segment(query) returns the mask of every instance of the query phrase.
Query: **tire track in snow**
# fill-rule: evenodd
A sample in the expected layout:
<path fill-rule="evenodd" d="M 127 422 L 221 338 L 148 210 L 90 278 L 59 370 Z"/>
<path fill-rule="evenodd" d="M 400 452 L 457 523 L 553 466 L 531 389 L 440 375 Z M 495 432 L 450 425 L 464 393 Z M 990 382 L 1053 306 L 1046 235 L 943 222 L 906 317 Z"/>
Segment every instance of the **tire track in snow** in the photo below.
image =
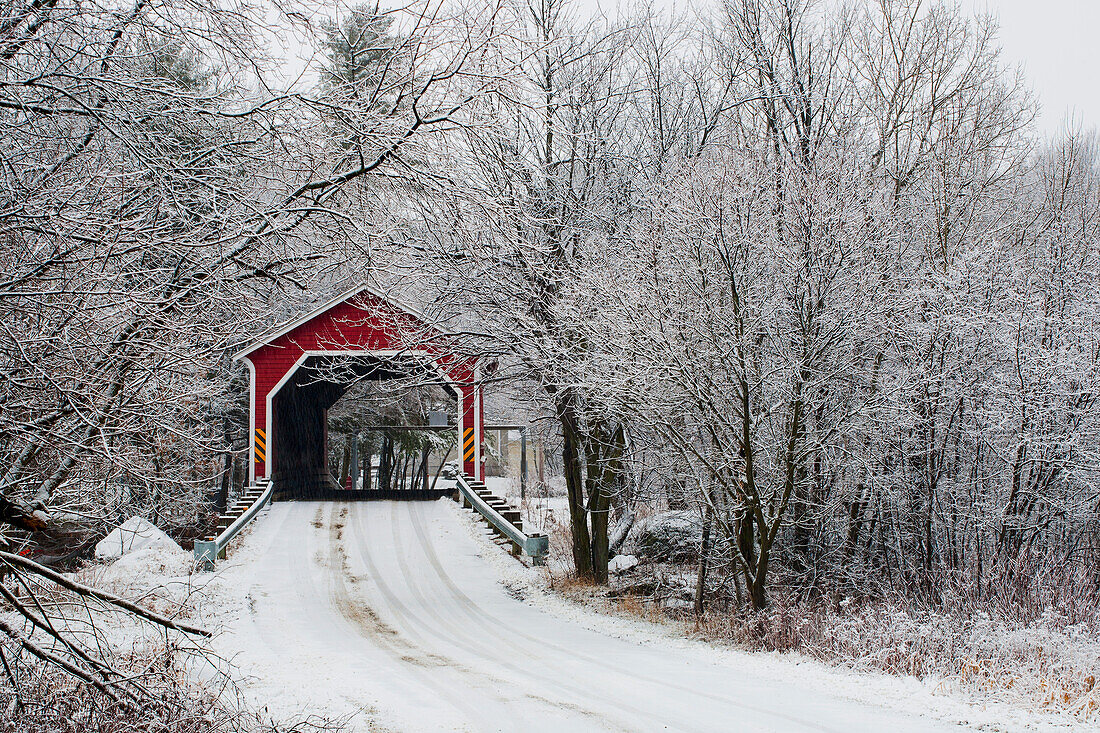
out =
<path fill-rule="evenodd" d="M 562 682 L 566 677 L 534 674 L 529 668 L 520 667 L 504 660 L 499 656 L 492 656 L 486 652 L 485 638 L 493 640 L 493 649 L 502 645 L 516 647 L 503 640 L 501 635 L 507 626 L 488 627 L 480 623 L 488 633 L 481 637 L 471 637 L 468 628 L 454 623 L 446 613 L 439 617 L 439 625 L 447 627 L 450 633 L 446 640 L 496 666 L 504 667 L 515 674 L 534 679 L 546 687 L 554 687 L 573 696 L 585 697 L 587 691 Z M 391 504 L 391 527 L 399 565 L 410 587 L 425 605 L 429 601 L 421 587 L 423 575 L 412 571 L 404 551 L 405 545 L 400 530 L 402 522 L 397 520 L 398 501 Z M 549 699 L 544 696 L 527 692 L 522 693 L 526 698 L 579 714 L 595 722 L 600 722 L 603 730 L 619 730 L 628 733 L 634 729 L 612 720 L 597 711 L 586 708 L 578 704 Z M 407 502 L 403 508 L 414 526 L 418 526 L 419 520 L 411 506 L 421 502 Z M 603 702 L 630 714 L 631 709 L 608 699 Z M 422 548 L 431 547 L 431 541 L 425 542 L 419 531 L 422 539 L 418 546 Z M 444 582 L 453 586 L 453 581 L 445 574 L 440 576 Z M 451 598 L 463 607 L 463 600 L 452 593 Z M 533 656 L 526 650 L 518 650 L 522 656 Z"/>
<path fill-rule="evenodd" d="M 475 556 L 468 522 L 448 507 L 409 503 L 386 507 L 375 503 L 276 507 L 270 523 L 245 540 L 256 565 L 239 564 L 235 574 L 257 605 L 240 617 L 254 622 L 239 640 L 247 644 L 251 635 L 270 651 L 241 656 L 267 695 L 286 687 L 287 701 L 325 704 L 308 690 L 265 675 L 265 669 L 297 669 L 329 686 L 332 702 L 343 700 L 369 720 L 378 714 L 404 730 L 510 730 L 520 727 L 543 731 L 608 730 L 628 711 L 628 730 L 656 730 L 664 719 L 690 729 L 814 730 L 929 731 L 942 722 L 843 697 L 826 689 L 793 687 L 770 675 L 758 677 L 734 665 L 699 663 L 691 654 L 653 647 L 581 627 L 508 596 L 498 586 L 496 572 Z M 457 530 L 462 535 L 458 553 L 448 558 L 437 545 L 440 537 Z M 576 700 L 598 703 L 598 713 L 573 704 Z M 478 541 L 478 555 L 496 550 Z"/>
<path fill-rule="evenodd" d="M 641 673 L 636 669 L 628 669 L 609 663 L 604 659 L 585 654 L 573 648 L 559 645 L 546 638 L 536 637 L 507 624 L 480 606 L 463 591 L 450 577 L 443 566 L 424 525 L 422 508 L 418 506 L 414 528 L 431 566 L 464 610 L 467 617 L 490 632 L 496 630 L 498 640 L 504 631 L 529 642 L 537 652 L 543 647 L 550 648 L 566 656 L 571 656 L 590 665 L 596 665 L 606 670 L 654 685 L 659 688 L 671 690 L 737 708 L 748 710 L 788 723 L 793 723 L 805 729 L 825 733 L 841 733 L 838 729 L 830 728 L 799 718 L 672 682 Z M 514 642 L 507 642 L 518 654 L 532 656 L 531 647 L 523 647 Z"/>
<path fill-rule="evenodd" d="M 423 667 L 447 666 L 449 660 L 428 653 L 418 654 L 419 650 L 405 639 L 397 630 L 385 623 L 369 605 L 360 599 L 353 597 L 347 586 L 349 581 L 354 584 L 358 582 L 351 572 L 346 552 L 341 543 L 348 510 L 345 504 L 338 509 L 334 505 L 328 528 L 328 560 L 334 581 L 331 585 L 329 597 L 334 607 L 353 625 L 363 638 L 383 647 L 401 661 Z M 321 524 L 315 523 L 315 527 L 322 528 Z"/>
<path fill-rule="evenodd" d="M 312 535 L 308 530 L 302 534 L 304 558 L 296 557 L 287 544 L 277 540 L 287 534 L 296 535 L 294 531 L 286 532 L 300 523 L 318 528 L 322 525 L 323 507 L 318 505 L 312 522 L 291 509 L 293 505 L 284 505 L 286 510 L 274 510 L 281 515 L 276 528 L 264 528 L 267 537 L 259 534 L 253 526 L 245 536 L 244 542 L 249 543 L 250 556 L 286 574 L 292 579 L 289 586 L 295 590 L 291 600 L 297 600 L 293 611 L 304 614 L 316 606 L 316 599 L 323 597 L 316 583 L 317 573 L 306 572 L 312 560 L 320 570 L 325 567 L 324 559 L 320 551 L 313 551 Z M 287 631 L 277 618 L 269 618 L 272 607 L 271 597 L 262 584 L 252 580 L 245 595 L 248 607 L 248 614 L 258 639 L 277 660 L 287 660 Z M 361 714 L 374 725 L 373 715 L 378 712 L 374 706 L 361 700 L 343 694 L 342 698 L 357 712 L 346 716 L 347 722 Z M 263 685 L 266 677 L 257 668 L 245 676 Z M 301 709 L 292 713 L 296 715 L 313 706 L 304 701 Z M 268 602 L 259 604 L 255 603 L 257 594 Z M 268 522 L 274 522 L 276 517 L 269 517 Z M 281 610 L 285 611 L 287 607 L 283 602 Z"/>
<path fill-rule="evenodd" d="M 329 527 L 329 552 L 331 576 L 331 599 L 334 606 L 364 638 L 406 667 L 422 686 L 427 688 L 464 716 L 469 725 L 475 725 L 479 717 L 478 710 L 437 680 L 431 679 L 425 671 L 430 667 L 440 668 L 449 666 L 460 672 L 465 672 L 437 654 L 431 661 L 417 654 L 417 649 L 395 629 L 381 621 L 376 612 L 364 601 L 353 600 L 347 587 L 346 578 L 353 577 L 348 566 L 346 552 L 342 546 L 344 523 L 349 511 L 347 503 L 330 502 Z M 376 571 L 372 571 L 375 576 L 379 575 Z"/>
<path fill-rule="evenodd" d="M 325 551 L 333 541 L 324 521 L 327 504 L 318 502 L 312 521 L 306 513 L 311 503 L 295 503 L 287 505 L 268 541 L 253 549 L 252 555 L 273 569 L 290 577 L 296 603 L 292 608 L 278 598 L 283 614 L 311 616 L 314 625 L 345 629 L 347 633 L 363 639 L 368 645 L 400 667 L 402 673 L 387 675 L 386 687 L 397 700 L 413 699 L 418 692 L 426 689 L 454 712 L 456 718 L 447 724 L 447 730 L 480 730 L 478 710 L 438 682 L 438 675 L 413 662 L 386 638 L 388 634 L 364 633 L 359 615 L 349 620 L 330 598 L 341 580 L 336 573 L 338 565 L 327 557 Z M 326 646 L 331 648 L 331 641 L 321 637 L 318 642 L 324 646 L 310 650 L 304 658 L 288 657 L 286 627 L 270 604 L 261 604 L 259 609 L 253 607 L 250 615 L 259 639 L 280 664 L 297 663 L 308 674 L 311 665 L 324 658 Z M 368 701 L 348 690 L 339 691 L 334 688 L 333 693 L 348 703 L 374 727 L 380 714 L 402 726 L 404 716 L 400 706 L 385 702 L 376 692 Z M 276 541 L 283 535 L 301 537 L 301 544 L 296 547 Z M 248 596 L 258 591 L 264 598 L 269 598 L 262 586 L 252 583 Z M 265 677 L 260 671 L 262 667 L 247 675 L 262 682 Z M 346 652 L 345 647 L 332 650 L 338 653 Z M 320 603 L 321 599 L 329 599 L 329 604 Z M 312 707 L 303 699 L 304 707 Z"/>
<path fill-rule="evenodd" d="M 380 593 L 394 616 L 404 621 L 406 634 L 423 644 L 427 642 L 419 629 L 426 629 L 435 636 L 498 667 L 507 667 L 521 675 L 525 670 L 515 666 L 502 663 L 499 659 L 486 654 L 482 643 L 463 643 L 461 634 L 442 635 L 432 630 L 438 620 L 446 618 L 445 614 L 426 621 L 418 614 L 412 612 L 383 579 L 367 548 L 370 541 L 356 542 L 361 558 L 371 574 Z M 564 704 L 526 693 L 521 693 L 522 697 L 505 697 L 500 693 L 513 687 L 514 681 L 451 660 L 453 667 L 467 674 L 469 678 L 478 678 L 482 684 L 482 688 L 500 703 L 509 707 L 518 708 L 512 717 L 517 718 L 531 715 L 531 711 L 518 706 L 525 700 L 538 702 L 560 712 L 564 711 L 598 719 L 603 730 L 617 730 L 630 731 L 635 729 L 623 728 L 594 712 L 569 704 Z M 401 564 L 406 583 L 412 589 L 411 574 L 401 554 L 396 554 L 395 559 Z M 363 527 L 362 512 L 356 511 L 357 530 L 367 538 L 374 534 Z M 395 552 L 399 552 L 400 542 L 397 538 Z M 391 514 L 391 526 L 396 523 Z M 381 502 L 370 502 L 376 506 Z M 400 502 L 389 502 L 394 506 Z"/>

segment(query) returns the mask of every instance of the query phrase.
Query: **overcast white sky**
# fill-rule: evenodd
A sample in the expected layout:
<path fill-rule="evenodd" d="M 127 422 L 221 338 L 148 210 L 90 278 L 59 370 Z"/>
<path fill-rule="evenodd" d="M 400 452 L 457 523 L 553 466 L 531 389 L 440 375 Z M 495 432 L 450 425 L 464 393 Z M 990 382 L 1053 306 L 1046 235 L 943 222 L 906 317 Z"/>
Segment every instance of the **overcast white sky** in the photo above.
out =
<path fill-rule="evenodd" d="M 1042 105 L 1037 129 L 1049 135 L 1057 131 L 1068 115 L 1075 115 L 1085 128 L 1100 126 L 1100 0 L 965 0 L 973 8 L 999 15 L 1003 53 L 1007 63 L 1022 65 L 1026 77 L 1037 94 Z"/>

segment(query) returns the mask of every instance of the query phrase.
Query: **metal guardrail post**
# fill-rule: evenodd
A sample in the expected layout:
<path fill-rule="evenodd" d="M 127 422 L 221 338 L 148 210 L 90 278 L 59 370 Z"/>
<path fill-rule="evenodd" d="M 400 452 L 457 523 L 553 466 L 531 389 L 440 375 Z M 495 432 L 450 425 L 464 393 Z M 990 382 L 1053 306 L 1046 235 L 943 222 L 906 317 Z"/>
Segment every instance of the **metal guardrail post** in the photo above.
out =
<path fill-rule="evenodd" d="M 528 536 L 524 548 L 524 553 L 533 558 L 532 559 L 534 565 L 544 565 L 549 551 L 549 537 L 543 534 L 534 534 Z"/>
<path fill-rule="evenodd" d="M 194 560 L 196 569 L 201 572 L 210 572 L 214 570 L 215 563 L 217 555 L 217 544 L 216 540 L 196 540 L 194 544 Z"/>

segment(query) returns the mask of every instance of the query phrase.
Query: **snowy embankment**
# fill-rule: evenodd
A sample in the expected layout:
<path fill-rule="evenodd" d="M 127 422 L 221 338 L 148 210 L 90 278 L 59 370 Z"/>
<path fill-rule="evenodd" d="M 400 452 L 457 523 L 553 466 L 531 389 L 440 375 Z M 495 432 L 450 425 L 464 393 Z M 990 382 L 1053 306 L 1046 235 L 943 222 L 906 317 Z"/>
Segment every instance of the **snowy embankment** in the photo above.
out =
<path fill-rule="evenodd" d="M 600 613 L 648 619 L 672 629 L 672 635 L 705 639 L 712 644 L 758 653 L 780 653 L 778 658 L 803 662 L 810 659 L 857 672 L 923 679 L 938 691 L 980 706 L 994 705 L 1019 719 L 1037 715 L 1051 725 L 1092 729 L 1100 725 L 1100 641 L 1097 621 L 1075 624 L 1051 608 L 1030 621 L 1008 618 L 995 619 L 980 610 L 919 608 L 911 602 L 838 597 L 796 602 L 777 591 L 769 612 L 761 618 L 714 610 L 700 624 L 693 612 L 697 565 L 694 555 L 701 539 L 701 523 L 689 513 L 672 511 L 637 518 L 622 550 L 610 563 L 611 583 L 605 588 L 571 585 L 566 497 L 537 495 L 524 502 L 525 516 L 551 534 L 550 568 L 559 581 L 558 590 L 574 602 Z M 515 480 L 489 479 L 499 483 L 493 489 L 518 502 Z"/>
<path fill-rule="evenodd" d="M 992 702 L 970 705 L 940 682 L 841 670 L 792 655 L 751 654 L 683 638 L 681 627 L 600 613 L 564 598 L 549 588 L 545 570 L 524 567 L 487 539 L 483 526 L 446 500 L 432 503 L 276 504 L 238 544 L 204 589 L 200 615 L 222 629 L 213 646 L 236 666 L 246 698 L 282 719 L 311 714 L 346 720 L 352 730 L 677 730 L 838 730 L 929 731 L 961 727 L 1000 731 L 1068 729 L 1073 723 Z"/>
<path fill-rule="evenodd" d="M 107 536 L 97 547 L 96 557 L 111 560 L 110 564 L 94 564 L 67 576 L 17 556 L 6 555 L 7 576 L 1 613 L 6 639 L 0 699 L 0 729 L 40 733 L 74 730 L 155 730 L 173 733 L 246 729 L 247 720 L 230 695 L 222 695 L 227 677 L 215 673 L 202 630 L 195 627 L 187 610 L 205 579 L 191 574 L 192 556 L 147 521 L 135 517 Z"/>

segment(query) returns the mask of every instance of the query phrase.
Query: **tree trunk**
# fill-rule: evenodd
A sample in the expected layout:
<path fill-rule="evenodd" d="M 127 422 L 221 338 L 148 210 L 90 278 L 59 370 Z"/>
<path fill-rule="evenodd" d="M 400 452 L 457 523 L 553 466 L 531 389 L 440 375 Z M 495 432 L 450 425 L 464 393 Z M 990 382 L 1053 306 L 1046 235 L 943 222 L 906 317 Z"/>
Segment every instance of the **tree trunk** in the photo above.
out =
<path fill-rule="evenodd" d="M 219 489 L 215 498 L 214 509 L 220 514 L 225 512 L 227 507 L 230 486 L 232 482 L 232 476 L 234 468 L 235 456 L 232 450 L 232 437 L 230 420 L 227 415 L 223 420 L 223 438 L 226 448 L 224 456 L 224 467 Z"/>
<path fill-rule="evenodd" d="M 225 464 L 221 480 L 219 489 L 216 496 L 214 510 L 220 514 L 226 513 L 228 501 L 229 491 L 232 481 L 232 477 L 234 470 L 235 457 L 231 452 L 225 453 Z"/>
<path fill-rule="evenodd" d="M 397 489 L 404 491 L 407 487 L 407 478 L 409 459 L 410 458 L 409 453 L 403 451 L 398 459 L 398 463 L 400 467 L 397 476 Z"/>
<path fill-rule="evenodd" d="M 760 611 L 766 609 L 768 604 L 768 599 L 765 580 L 766 575 L 758 574 L 749 587 L 749 596 L 753 610 Z"/>
<path fill-rule="evenodd" d="M 0 522 L 21 529 L 32 532 L 45 530 L 47 526 L 46 515 L 44 511 L 38 510 L 22 501 L 9 499 L 0 495 Z"/>
<path fill-rule="evenodd" d="M 592 580 L 599 584 L 606 584 L 608 580 L 609 546 L 608 529 L 608 520 L 610 505 L 608 493 L 602 482 L 597 480 L 595 487 L 595 494 L 592 498 L 590 514 L 591 518 L 591 544 Z"/>
<path fill-rule="evenodd" d="M 608 529 L 611 501 L 611 497 L 619 491 L 622 473 L 622 464 L 625 451 L 625 430 L 621 422 L 608 437 L 606 427 L 593 431 L 593 450 L 588 453 L 587 475 L 594 478 L 589 501 L 590 510 L 593 576 L 595 582 L 603 584 L 608 582 L 609 540 Z"/>
<path fill-rule="evenodd" d="M 593 580 L 593 568 L 591 551 L 591 542 L 587 520 L 579 440 L 579 429 L 574 398 L 571 392 L 567 390 L 558 399 L 558 414 L 563 436 L 563 462 L 570 516 L 574 567 L 578 577 L 587 580 Z"/>
<path fill-rule="evenodd" d="M 350 447 L 352 438 L 349 434 L 345 441 L 338 476 L 341 489 L 347 484 L 347 480 L 350 475 L 351 468 L 350 463 L 350 456 L 351 452 Z"/>
<path fill-rule="evenodd" d="M 711 508 L 707 503 L 703 517 L 703 525 L 697 576 L 694 603 L 695 614 L 701 616 L 704 611 L 704 599 L 710 549 L 711 515 Z"/>
<path fill-rule="evenodd" d="M 393 461 L 393 451 L 392 440 L 388 434 L 384 434 L 380 451 L 380 464 L 379 479 L 378 483 L 381 490 L 387 490 L 391 489 L 391 477 Z"/>

